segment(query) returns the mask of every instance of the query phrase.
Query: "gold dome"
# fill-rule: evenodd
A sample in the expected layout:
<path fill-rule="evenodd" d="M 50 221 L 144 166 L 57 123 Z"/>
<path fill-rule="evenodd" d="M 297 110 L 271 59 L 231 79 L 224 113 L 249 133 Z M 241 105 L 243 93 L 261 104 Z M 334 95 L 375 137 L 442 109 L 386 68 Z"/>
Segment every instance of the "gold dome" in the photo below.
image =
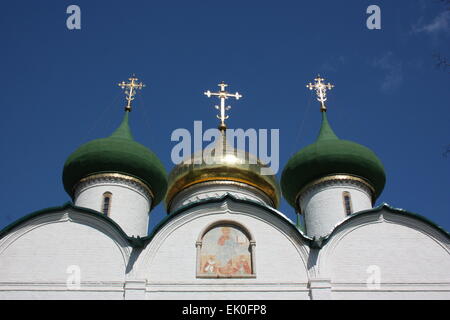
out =
<path fill-rule="evenodd" d="M 261 169 L 270 167 L 261 162 L 257 157 L 245 151 L 234 148 L 227 143 L 225 134 L 221 137 L 215 147 L 197 152 L 188 157 L 179 164 L 170 172 L 168 180 L 168 189 L 166 197 L 166 205 L 168 209 L 173 198 L 181 191 L 195 184 L 210 181 L 230 181 L 244 183 L 261 191 L 271 199 L 273 207 L 277 208 L 280 200 L 280 188 L 275 175 L 261 175 Z"/>

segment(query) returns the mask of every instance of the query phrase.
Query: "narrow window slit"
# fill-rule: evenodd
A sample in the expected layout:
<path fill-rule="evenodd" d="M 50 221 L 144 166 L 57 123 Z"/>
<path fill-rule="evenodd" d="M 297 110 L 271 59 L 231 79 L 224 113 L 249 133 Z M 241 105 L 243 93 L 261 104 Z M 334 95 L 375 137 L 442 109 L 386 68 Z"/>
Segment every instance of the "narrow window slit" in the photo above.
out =
<path fill-rule="evenodd" d="M 110 212 L 111 201 L 112 195 L 110 192 L 105 192 L 103 195 L 102 205 L 101 210 L 101 212 L 107 216 L 109 216 Z"/>
<path fill-rule="evenodd" d="M 348 215 L 352 214 L 353 212 L 351 198 L 350 194 L 348 191 L 344 191 L 346 192 L 343 192 L 343 200 L 345 212 Z"/>

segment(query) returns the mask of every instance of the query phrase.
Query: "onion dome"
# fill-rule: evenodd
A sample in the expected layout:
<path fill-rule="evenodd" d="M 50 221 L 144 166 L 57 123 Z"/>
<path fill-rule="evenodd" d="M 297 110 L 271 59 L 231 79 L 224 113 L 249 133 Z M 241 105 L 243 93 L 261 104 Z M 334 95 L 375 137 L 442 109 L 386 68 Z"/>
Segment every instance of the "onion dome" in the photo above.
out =
<path fill-rule="evenodd" d="M 225 128 L 222 128 L 220 137 L 214 147 L 209 150 L 202 150 L 189 156 L 179 164 L 170 172 L 168 180 L 168 190 L 166 198 L 167 209 L 169 209 L 171 202 L 176 195 L 183 190 L 193 185 L 208 181 L 226 181 L 242 183 L 258 189 L 270 199 L 274 208 L 278 207 L 281 192 L 277 181 L 274 174 L 264 175 L 260 173 L 271 169 L 255 156 L 243 150 L 236 149 L 226 142 Z"/>
<path fill-rule="evenodd" d="M 383 165 L 373 151 L 366 147 L 351 141 L 339 139 L 333 131 L 328 122 L 325 110 L 322 110 L 322 124 L 319 135 L 316 142 L 307 146 L 295 154 L 288 162 L 282 173 L 281 184 L 283 195 L 286 199 L 293 207 L 297 207 L 297 199 L 303 188 L 313 181 L 326 176 L 332 175 L 343 174 L 355 176 L 364 180 L 369 183 L 373 190 L 373 202 L 380 195 L 384 187 L 386 179 L 385 171 Z"/>
<path fill-rule="evenodd" d="M 121 173 L 138 179 L 148 187 L 152 191 L 154 198 L 152 202 L 152 207 L 156 206 L 164 197 L 167 187 L 167 183 L 166 170 L 155 154 L 147 148 L 133 139 L 128 122 L 129 112 L 126 112 L 123 120 L 121 124 L 109 137 L 94 140 L 84 144 L 71 154 L 65 163 L 63 171 L 63 183 L 66 191 L 73 199 L 75 186 L 82 179 L 88 176 L 101 173 Z"/>
<path fill-rule="evenodd" d="M 322 121 L 322 125 L 316 142 L 304 148 L 295 154 L 288 162 L 282 173 L 281 184 L 283 195 L 292 206 L 298 209 L 298 197 L 308 185 L 310 183 L 318 179 L 333 175 L 349 175 L 361 179 L 372 191 L 372 201 L 374 202 L 381 193 L 385 184 L 386 177 L 383 165 L 374 152 L 366 147 L 351 141 L 343 140 L 338 138 L 329 125 L 326 114 L 327 108 L 324 103 L 327 99 L 327 91 L 332 89 L 334 85 L 329 83 L 325 83 L 323 78 L 318 75 L 315 79 L 314 85 L 310 82 L 306 87 L 311 90 L 315 90 L 317 98 L 321 105 Z"/>

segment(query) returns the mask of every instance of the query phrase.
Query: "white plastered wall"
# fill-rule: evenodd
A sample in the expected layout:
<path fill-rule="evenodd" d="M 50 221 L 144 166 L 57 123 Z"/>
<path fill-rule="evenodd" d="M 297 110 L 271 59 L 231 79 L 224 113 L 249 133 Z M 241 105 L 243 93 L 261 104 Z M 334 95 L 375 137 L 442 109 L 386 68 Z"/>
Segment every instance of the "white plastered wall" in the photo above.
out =
<path fill-rule="evenodd" d="M 335 233 L 319 253 L 318 272 L 320 278 L 329 279 L 331 283 L 331 291 L 330 298 L 337 299 L 450 299 L 450 251 L 448 238 L 436 229 L 417 219 L 400 213 L 391 213 L 386 208 L 376 213 L 365 214 L 359 217 L 354 217 Z"/>
<path fill-rule="evenodd" d="M 108 216 L 118 224 L 125 232 L 129 236 L 138 236 L 143 237 L 148 234 L 149 214 L 151 203 L 151 199 L 145 195 L 142 191 L 127 184 L 118 182 L 98 181 L 94 183 L 82 186 L 76 191 L 75 205 L 87 208 L 101 212 L 104 195 L 107 191 L 111 193 L 110 212 Z"/>
<path fill-rule="evenodd" d="M 147 280 L 146 299 L 305 299 L 309 299 L 307 267 L 308 246 L 303 243 L 296 231 L 279 217 L 275 217 L 273 213 L 251 205 L 225 200 L 221 202 L 199 205 L 175 217 L 158 232 L 150 244 L 141 255 L 136 265 L 139 269 L 138 276 Z M 196 249 L 196 244 L 203 230 L 208 226 L 219 221 L 234 222 L 246 228 L 252 235 L 256 243 L 255 250 L 255 258 L 256 278 L 227 279 L 205 279 L 196 277 L 197 264 Z"/>
<path fill-rule="evenodd" d="M 126 265 L 130 251 L 120 234 L 111 225 L 92 215 L 68 210 L 36 216 L 8 234 L 0 240 L 0 299 L 122 299 Z M 80 283 L 78 287 L 76 278 L 79 273 Z"/>
<path fill-rule="evenodd" d="M 330 183 L 324 183 L 309 190 L 299 199 L 299 204 L 302 212 L 305 216 L 306 231 L 308 236 L 313 237 L 323 237 L 330 233 L 335 226 L 348 217 L 344 206 L 343 193 L 348 192 L 350 196 L 353 213 L 372 208 L 371 197 L 369 190 L 357 184 L 340 181 L 333 181 Z"/>

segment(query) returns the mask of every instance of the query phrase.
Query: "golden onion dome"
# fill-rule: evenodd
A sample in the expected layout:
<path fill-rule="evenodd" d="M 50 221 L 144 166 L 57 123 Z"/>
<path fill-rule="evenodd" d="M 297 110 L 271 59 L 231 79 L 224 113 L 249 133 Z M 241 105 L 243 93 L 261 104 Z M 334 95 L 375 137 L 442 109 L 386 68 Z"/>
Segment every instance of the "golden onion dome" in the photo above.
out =
<path fill-rule="evenodd" d="M 281 194 L 279 185 L 274 174 L 265 175 L 261 174 L 263 168 L 270 170 L 268 165 L 263 164 L 257 157 L 248 152 L 234 148 L 226 142 L 225 130 L 222 130 L 222 136 L 214 147 L 205 149 L 195 153 L 185 159 L 170 172 L 168 180 L 168 190 L 166 196 L 166 205 L 169 210 L 171 202 L 176 195 L 183 190 L 196 184 L 209 181 L 229 181 L 242 183 L 255 188 L 267 195 L 272 202 L 273 207 L 277 208 L 279 204 Z"/>

